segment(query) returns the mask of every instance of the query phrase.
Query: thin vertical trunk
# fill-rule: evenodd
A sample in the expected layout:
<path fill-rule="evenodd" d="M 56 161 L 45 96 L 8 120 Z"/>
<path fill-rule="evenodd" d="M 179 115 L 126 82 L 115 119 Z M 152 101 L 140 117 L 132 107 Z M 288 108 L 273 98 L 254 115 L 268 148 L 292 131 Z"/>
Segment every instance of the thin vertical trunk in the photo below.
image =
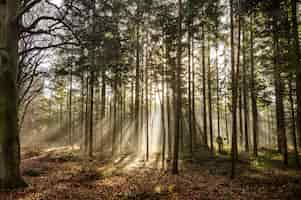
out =
<path fill-rule="evenodd" d="M 195 71 L 194 54 L 194 37 L 192 32 L 191 45 L 191 59 L 192 65 L 191 63 L 192 71 L 192 133 L 193 143 L 192 147 L 196 146 L 196 131 L 197 133 L 196 126 L 196 121 L 195 104 Z M 192 23 L 193 25 L 193 22 Z"/>
<path fill-rule="evenodd" d="M 164 171 L 165 167 L 165 160 L 166 144 L 166 135 L 165 118 L 165 107 L 164 109 L 165 100 L 164 93 L 165 95 L 164 73 L 164 66 L 163 64 L 162 71 L 162 83 L 161 106 L 161 110 L 162 126 L 162 168 Z"/>
<path fill-rule="evenodd" d="M 72 62 L 69 62 L 70 68 L 69 75 L 70 75 L 69 79 L 70 77 L 69 88 L 69 107 L 68 111 L 69 115 L 67 116 L 69 116 L 68 121 L 68 125 L 69 141 L 69 146 L 73 146 L 72 139 L 72 133 L 73 135 L 72 130 L 72 81 L 73 78 L 72 69 L 73 71 L 72 66 Z"/>
<path fill-rule="evenodd" d="M 181 92 L 181 68 L 182 42 L 181 43 L 182 37 L 182 0 L 178 0 L 178 26 L 177 47 L 177 64 L 175 72 L 176 72 L 175 77 L 175 89 L 174 94 L 176 91 L 175 102 L 175 124 L 174 145 L 174 153 L 173 158 L 172 173 L 174 174 L 178 174 L 178 167 L 179 147 L 180 126 L 181 118 L 181 97 L 182 99 Z"/>
<path fill-rule="evenodd" d="M 91 72 L 90 89 L 90 109 L 89 116 L 90 114 L 89 121 L 90 125 L 89 126 L 89 150 L 88 154 L 90 158 L 91 157 L 93 156 L 93 135 L 94 115 L 93 117 L 94 109 L 94 75 L 93 68 Z M 93 56 L 92 57 L 93 59 Z M 93 60 L 94 62 L 94 59 Z"/>
<path fill-rule="evenodd" d="M 149 59 L 151 59 L 147 56 L 149 56 L 149 52 L 147 50 L 146 54 L 146 58 L 145 75 L 145 90 L 146 106 L 145 113 L 146 111 L 146 159 L 148 162 L 149 158 L 149 85 L 148 87 L 149 77 L 148 71 L 149 65 Z"/>
<path fill-rule="evenodd" d="M 167 103 L 167 113 L 168 129 L 168 160 L 169 162 L 172 157 L 172 138 L 171 121 L 171 112 L 170 105 L 171 107 L 170 98 L 169 94 L 170 95 L 169 89 L 168 87 L 166 91 L 167 101 L 166 99 Z"/>
<path fill-rule="evenodd" d="M 87 76 L 86 85 L 86 94 L 85 111 L 85 129 L 84 146 L 85 152 L 88 152 L 88 147 L 89 143 L 88 139 L 89 127 L 89 100 L 90 96 L 89 87 L 89 76 Z"/>
<path fill-rule="evenodd" d="M 228 113 L 227 115 L 228 112 L 226 100 L 226 96 L 225 98 L 225 108 L 224 115 L 225 121 L 226 135 L 227 144 L 230 144 L 229 132 L 228 123 Z"/>
<path fill-rule="evenodd" d="M 298 20 L 297 15 L 298 17 L 297 8 L 297 0 L 291 0 L 292 20 L 293 41 L 293 47 L 295 55 L 294 58 L 294 66 L 296 69 L 296 83 L 297 109 L 297 132 L 299 136 L 299 144 L 301 147 L 301 68 L 300 57 L 301 59 L 300 50 L 299 36 L 298 27 Z"/>
<path fill-rule="evenodd" d="M 205 57 L 205 32 L 204 25 L 202 25 L 202 64 L 203 82 L 203 126 L 204 142 L 206 147 L 208 147 L 207 127 L 207 113 L 206 96 L 206 74 Z"/>
<path fill-rule="evenodd" d="M 135 74 L 136 72 L 135 93 L 135 120 L 134 139 L 134 146 L 137 147 L 138 147 L 139 139 L 139 114 L 140 98 L 140 94 L 139 96 L 140 90 L 140 41 L 139 43 L 140 37 L 140 27 L 138 23 L 137 22 L 136 29 L 136 70 Z M 140 12 L 138 11 L 137 11 L 138 13 Z M 139 5 L 138 6 L 139 8 Z"/>
<path fill-rule="evenodd" d="M 95 57 L 96 59 L 95 51 L 95 47 L 96 46 L 92 45 L 91 54 L 91 62 L 90 77 L 91 75 L 90 84 L 90 111 L 89 124 L 90 122 L 89 131 L 89 151 L 88 153 L 89 157 L 93 157 L 93 139 L 94 113 L 94 95 L 95 73 L 96 68 Z M 93 6 L 92 20 L 93 24 L 92 25 L 92 33 L 95 34 L 96 28 L 95 19 L 96 21 L 96 0 L 93 0 Z"/>
<path fill-rule="evenodd" d="M 289 99 L 290 103 L 291 117 L 291 124 L 292 122 L 291 130 L 293 142 L 295 157 L 296 166 L 300 167 L 299 156 L 297 143 L 296 128 L 295 110 L 294 106 L 293 91 L 293 87 L 292 83 L 293 77 L 291 74 L 291 77 L 289 79 Z"/>
<path fill-rule="evenodd" d="M 216 54 L 215 60 L 216 70 L 216 99 L 217 117 L 217 123 L 218 141 L 218 152 L 221 153 L 222 149 L 222 140 L 221 136 L 220 121 L 220 110 L 219 87 L 219 71 L 218 54 L 218 19 L 217 17 L 216 22 L 215 44 L 215 48 Z M 218 8 L 218 3 L 217 6 Z"/>
<path fill-rule="evenodd" d="M 239 103 L 239 120 L 240 136 L 240 147 L 243 147 L 243 137 L 244 133 L 243 118 L 243 113 L 242 108 L 243 110 L 242 99 L 242 85 L 240 82 L 238 87 L 239 93 L 238 99 Z"/>
<path fill-rule="evenodd" d="M 106 80 L 105 69 L 102 69 L 102 81 L 101 96 L 101 120 L 103 120 L 105 116 L 106 112 Z"/>
<path fill-rule="evenodd" d="M 210 40 L 208 40 L 208 64 L 207 62 L 208 69 L 207 74 L 208 96 L 209 118 L 209 125 L 210 143 L 210 151 L 212 152 L 214 151 L 213 140 L 213 130 L 212 107 L 212 103 L 211 86 L 211 65 L 210 58 L 211 60 L 210 53 Z"/>
<path fill-rule="evenodd" d="M 243 101 L 244 119 L 244 124 L 245 144 L 245 151 L 248 152 L 249 152 L 249 132 L 248 128 L 249 122 L 249 109 L 248 100 L 249 92 L 248 94 L 247 76 L 247 72 L 246 53 L 246 35 L 244 26 L 245 24 L 242 26 L 243 28 L 242 32 L 243 36 L 243 45 L 242 49 L 243 57 L 243 64 L 242 68 L 243 72 Z M 244 20 L 243 22 L 245 22 Z"/>
<path fill-rule="evenodd" d="M 235 82 L 236 86 L 236 95 L 238 99 L 239 113 L 239 117 L 240 139 L 241 145 L 242 143 L 243 134 L 242 123 L 242 109 L 241 92 L 241 85 L 239 81 L 240 79 L 240 60 L 241 42 L 241 15 L 239 12 L 238 17 L 238 31 L 237 48 L 237 57 L 236 74 L 236 78 Z M 236 143 L 235 149 L 236 159 L 238 153 L 237 142 Z M 240 4 L 240 0 L 238 3 Z M 238 96 L 237 94 L 238 92 L 239 94 Z M 237 100 L 236 101 L 237 103 Z M 237 141 L 237 138 L 236 139 Z"/>
<path fill-rule="evenodd" d="M 191 103 L 192 105 L 191 88 L 191 53 L 191 30 L 189 30 L 188 39 L 188 115 L 189 131 L 190 151 L 191 157 L 193 154 L 193 140 L 192 119 L 192 108 Z M 190 24 L 187 25 L 190 27 Z"/>
<path fill-rule="evenodd" d="M 112 143 L 112 156 L 114 156 L 116 152 L 116 145 L 117 129 L 118 124 L 117 119 L 117 110 L 118 96 L 117 81 L 118 77 L 116 76 L 113 85 L 114 83 L 114 95 L 113 99 L 114 97 L 113 104 L 113 126 Z"/>
<path fill-rule="evenodd" d="M 251 55 L 250 54 L 251 60 L 251 94 L 252 112 L 252 116 L 253 142 L 253 152 L 254 156 L 257 156 L 258 154 L 258 143 L 257 145 L 258 139 L 258 120 L 257 101 L 256 81 L 255 73 L 254 54 L 254 35 L 253 37 L 254 31 L 253 23 L 254 21 L 254 13 L 252 13 L 251 16 L 251 28 L 250 49 L 251 47 L 250 51 Z"/>
<path fill-rule="evenodd" d="M 84 83 L 85 85 L 84 73 L 82 73 L 81 76 L 81 103 L 80 120 L 80 135 L 81 139 L 84 138 L 84 134 L 85 128 L 84 124 L 85 124 L 84 122 L 85 118 L 84 120 L 85 112 L 85 103 L 84 92 L 85 88 Z M 81 142 L 81 148 L 83 147 Z M 62 119 L 60 120 L 61 122 L 62 124 Z M 62 126 L 61 129 L 62 131 Z"/>
<path fill-rule="evenodd" d="M 276 103 L 276 107 L 277 129 L 278 137 L 279 137 L 278 141 L 280 145 L 280 151 L 282 152 L 283 156 L 283 161 L 286 166 L 288 163 L 287 140 L 286 135 L 284 106 L 283 97 L 284 92 L 284 88 L 283 81 L 281 75 L 281 66 L 279 58 L 280 54 L 279 33 L 279 28 L 278 21 L 279 19 L 278 14 L 280 14 L 280 2 L 279 0 L 275 0 L 273 3 L 273 9 L 276 14 L 273 17 L 273 41 L 274 49 L 273 47 L 274 53 L 274 71 L 275 85 Z"/>
<path fill-rule="evenodd" d="M 232 135 L 231 154 L 231 158 L 232 162 L 231 169 L 231 178 L 234 178 L 235 174 L 235 167 L 237 156 L 236 157 L 237 149 L 237 83 L 235 70 L 234 55 L 234 22 L 233 17 L 234 19 L 233 12 L 233 0 L 230 0 L 230 8 L 231 28 L 231 35 L 230 39 L 231 47 L 231 76 L 232 82 L 231 80 L 232 90 L 232 110 L 231 108 L 232 116 Z"/>

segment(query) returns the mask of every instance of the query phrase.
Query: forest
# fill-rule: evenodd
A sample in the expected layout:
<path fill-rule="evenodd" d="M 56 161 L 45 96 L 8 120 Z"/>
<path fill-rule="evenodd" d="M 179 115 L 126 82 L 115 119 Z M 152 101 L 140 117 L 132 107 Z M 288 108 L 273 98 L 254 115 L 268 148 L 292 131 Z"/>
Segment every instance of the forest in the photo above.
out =
<path fill-rule="evenodd" d="M 0 200 L 161 200 L 226 200 L 230 199 L 291 200 L 301 199 L 301 13 L 301 0 L 0 0 Z"/>

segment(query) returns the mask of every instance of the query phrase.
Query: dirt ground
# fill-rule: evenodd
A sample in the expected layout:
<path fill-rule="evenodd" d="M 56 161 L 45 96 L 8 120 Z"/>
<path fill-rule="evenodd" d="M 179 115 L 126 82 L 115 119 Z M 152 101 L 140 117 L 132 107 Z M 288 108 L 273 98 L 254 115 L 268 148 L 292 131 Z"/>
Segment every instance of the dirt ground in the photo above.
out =
<path fill-rule="evenodd" d="M 244 199 L 248 200 L 252 199 L 269 200 L 274 199 L 293 200 L 301 199 L 301 171 L 294 168 L 285 168 L 275 160 L 266 161 L 265 154 L 255 160 L 248 158 L 238 162 L 237 177 L 233 180 L 229 179 L 230 163 L 227 156 L 213 156 L 208 153 L 200 151 L 195 153 L 197 157 L 193 159 L 183 159 L 180 163 L 181 169 L 179 175 L 171 175 L 169 168 L 162 171 L 162 164 L 158 155 L 153 155 L 149 161 L 145 162 L 141 157 L 130 154 L 126 154 L 118 156 L 114 160 L 108 159 L 104 156 L 97 156 L 92 160 L 86 159 L 81 155 L 77 153 L 71 153 L 71 150 L 67 148 L 61 148 L 48 151 L 25 151 L 22 156 L 22 173 L 29 187 L 21 190 L 13 191 L 4 191 L 0 192 L 0 200 L 7 200 L 113 200 L 117 199 L 126 200 L 137 200 L 141 199 L 156 200 L 162 199 L 179 200 L 211 200 Z"/>

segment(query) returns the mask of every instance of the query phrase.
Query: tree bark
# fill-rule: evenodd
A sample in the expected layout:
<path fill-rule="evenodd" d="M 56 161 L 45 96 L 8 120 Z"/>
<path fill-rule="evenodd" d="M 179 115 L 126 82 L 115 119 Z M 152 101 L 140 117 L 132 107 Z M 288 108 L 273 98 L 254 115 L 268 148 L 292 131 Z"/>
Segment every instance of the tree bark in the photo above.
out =
<path fill-rule="evenodd" d="M 292 0 L 291 3 L 292 17 L 292 21 L 293 41 L 293 47 L 295 55 L 294 58 L 294 65 L 296 69 L 296 86 L 297 106 L 297 132 L 299 136 L 299 144 L 301 147 L 301 69 L 300 56 L 301 58 L 300 51 L 300 47 L 298 29 L 298 20 L 297 15 L 298 17 L 297 8 L 297 0 Z"/>
<path fill-rule="evenodd" d="M 17 106 L 18 96 L 17 85 L 18 63 L 18 51 L 19 29 L 19 23 L 16 19 L 17 14 L 21 4 L 19 0 L 4 0 L 0 2 L 0 189 L 24 187 L 26 184 L 23 180 L 20 173 L 20 143 L 18 125 L 18 110 Z"/>
<path fill-rule="evenodd" d="M 251 16 L 251 33 L 250 44 L 251 42 L 250 50 L 251 56 L 250 54 L 251 60 L 251 95 L 252 111 L 252 115 L 253 141 L 253 152 L 254 156 L 257 156 L 258 154 L 258 143 L 257 145 L 258 139 L 258 120 L 257 101 L 257 96 L 255 75 L 254 52 L 254 41 L 253 32 L 254 13 L 252 13 Z"/>
<path fill-rule="evenodd" d="M 242 32 L 243 36 L 243 44 L 242 48 L 243 58 L 243 64 L 242 68 L 243 72 L 243 101 L 244 119 L 244 125 L 245 143 L 244 143 L 246 153 L 247 152 L 249 152 L 249 132 L 248 128 L 249 122 L 249 110 L 248 97 L 249 97 L 247 81 L 247 74 L 246 55 L 246 35 L 244 25 L 242 26 L 243 28 Z"/>
<path fill-rule="evenodd" d="M 176 79 L 175 86 L 175 90 L 176 94 L 175 99 L 175 124 L 174 145 L 174 153 L 173 157 L 172 174 L 178 174 L 179 170 L 178 169 L 179 146 L 180 129 L 181 117 L 181 97 L 182 99 L 181 90 L 181 73 L 182 45 L 182 41 L 181 43 L 182 37 L 182 0 L 178 0 L 178 26 L 177 47 L 177 60 L 176 73 L 174 78 Z"/>
<path fill-rule="evenodd" d="M 213 142 L 213 133 L 212 110 L 212 103 L 211 86 L 211 65 L 210 58 L 211 60 L 210 53 L 210 40 L 208 40 L 208 64 L 207 62 L 208 69 L 207 74 L 208 96 L 209 118 L 209 126 L 210 144 L 210 150 L 213 154 L 214 149 Z"/>
<path fill-rule="evenodd" d="M 235 174 L 235 168 L 237 156 L 236 157 L 237 149 L 237 84 L 235 68 L 234 55 L 234 22 L 233 17 L 234 19 L 233 12 L 233 0 L 230 0 L 230 8 L 231 28 L 231 34 L 230 38 L 231 48 L 231 75 L 232 79 L 231 83 L 232 87 L 232 107 L 231 111 L 232 115 L 232 134 L 231 153 L 231 178 L 234 178 Z"/>
<path fill-rule="evenodd" d="M 293 93 L 293 87 L 292 83 L 293 77 L 292 74 L 289 79 L 289 100 L 290 102 L 291 118 L 292 127 L 291 125 L 291 131 L 293 142 L 295 157 L 296 166 L 299 167 L 300 167 L 299 156 L 297 143 L 296 128 L 295 111 Z"/>
<path fill-rule="evenodd" d="M 205 57 L 205 32 L 204 25 L 202 25 L 202 65 L 203 81 L 202 79 L 203 85 L 203 91 L 202 89 L 203 95 L 203 126 L 204 142 L 206 147 L 208 147 L 207 127 L 207 112 L 206 95 L 206 74 Z"/>
<path fill-rule="evenodd" d="M 275 85 L 276 103 L 276 107 L 277 129 L 277 133 L 279 138 L 278 141 L 278 146 L 279 144 L 281 148 L 280 151 L 282 152 L 283 156 L 283 161 L 286 166 L 288 162 L 287 140 L 286 135 L 284 105 L 283 99 L 284 89 L 283 81 L 281 75 L 281 67 L 279 59 L 280 54 L 279 39 L 279 26 L 278 24 L 280 12 L 280 2 L 279 0 L 275 0 L 273 3 L 273 8 L 274 12 L 273 19 L 273 45 L 274 55 L 274 73 Z"/>

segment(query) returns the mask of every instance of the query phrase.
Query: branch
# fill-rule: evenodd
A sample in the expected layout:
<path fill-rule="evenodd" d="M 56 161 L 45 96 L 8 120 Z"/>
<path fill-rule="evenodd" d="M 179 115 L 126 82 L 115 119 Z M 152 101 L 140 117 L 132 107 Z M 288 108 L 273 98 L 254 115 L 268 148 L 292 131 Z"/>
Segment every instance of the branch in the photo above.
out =
<path fill-rule="evenodd" d="M 24 51 L 19 52 L 19 56 L 20 55 L 26 54 L 33 51 L 38 51 L 45 50 L 53 48 L 58 48 L 62 46 L 69 45 L 74 45 L 78 46 L 80 44 L 73 42 L 61 42 L 63 43 L 51 44 L 50 44 L 46 46 L 38 46 L 23 50 Z"/>

